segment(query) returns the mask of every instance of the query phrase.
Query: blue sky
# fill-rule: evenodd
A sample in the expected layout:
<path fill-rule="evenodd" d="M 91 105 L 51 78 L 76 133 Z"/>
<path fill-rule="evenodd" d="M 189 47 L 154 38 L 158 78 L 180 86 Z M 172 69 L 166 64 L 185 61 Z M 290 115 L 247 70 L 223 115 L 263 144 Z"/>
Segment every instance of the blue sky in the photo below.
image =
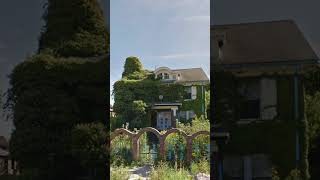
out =
<path fill-rule="evenodd" d="M 210 0 L 112 0 L 110 7 L 110 35 L 111 52 L 110 87 L 112 93 L 113 83 L 121 78 L 125 59 L 129 56 L 135 56 L 139 57 L 145 68 L 153 71 L 155 67 L 166 66 L 173 68 L 183 68 L 202 67 L 209 77 L 210 73 Z M 111 96 L 111 104 L 113 104 L 113 100 Z"/>

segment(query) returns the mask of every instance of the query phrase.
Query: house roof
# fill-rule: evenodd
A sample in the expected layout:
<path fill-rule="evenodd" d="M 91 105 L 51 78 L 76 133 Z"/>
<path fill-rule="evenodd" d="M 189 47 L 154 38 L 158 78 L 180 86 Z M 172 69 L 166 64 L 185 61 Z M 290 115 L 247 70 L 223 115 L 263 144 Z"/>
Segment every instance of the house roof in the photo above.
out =
<path fill-rule="evenodd" d="M 229 64 L 249 64 L 283 62 L 296 62 L 308 60 L 317 61 L 318 57 L 295 23 L 290 20 L 284 20 L 280 21 L 261 22 L 240 24 L 218 25 L 211 26 L 211 39 L 212 44 L 211 53 L 211 57 L 214 63 Z M 222 60 L 218 60 L 219 54 L 219 41 L 223 41 L 222 52 Z"/>
<path fill-rule="evenodd" d="M 188 69 L 179 69 L 171 70 L 176 73 L 180 73 L 181 75 L 181 77 L 178 82 L 190 82 L 205 81 L 209 81 L 209 79 L 205 73 L 202 68 L 192 68 Z"/>

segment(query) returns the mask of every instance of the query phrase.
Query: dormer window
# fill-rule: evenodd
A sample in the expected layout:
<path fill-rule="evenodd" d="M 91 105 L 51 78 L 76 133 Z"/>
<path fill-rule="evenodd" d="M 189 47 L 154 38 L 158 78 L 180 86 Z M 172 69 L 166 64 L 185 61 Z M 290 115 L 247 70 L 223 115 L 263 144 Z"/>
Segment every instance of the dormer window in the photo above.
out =
<path fill-rule="evenodd" d="M 169 79 L 169 74 L 168 73 L 164 73 L 164 79 Z"/>

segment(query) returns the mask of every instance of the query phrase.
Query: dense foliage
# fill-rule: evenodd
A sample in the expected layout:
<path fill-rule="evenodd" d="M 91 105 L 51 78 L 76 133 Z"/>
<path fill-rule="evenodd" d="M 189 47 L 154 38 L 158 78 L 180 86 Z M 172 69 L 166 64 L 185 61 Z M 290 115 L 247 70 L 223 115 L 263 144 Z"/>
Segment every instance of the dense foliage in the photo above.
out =
<path fill-rule="evenodd" d="M 109 53 L 109 36 L 106 28 L 102 10 L 101 9 L 98 0 L 48 0 L 46 7 L 45 13 L 43 16 L 45 22 L 39 42 L 39 52 L 48 49 L 52 50 L 54 54 L 65 57 L 73 56 L 78 57 L 87 57 L 100 56 Z"/>
<path fill-rule="evenodd" d="M 296 167 L 295 156 L 295 152 L 296 142 L 295 138 L 298 129 L 300 140 L 300 155 L 301 159 L 298 166 L 301 171 L 302 176 L 308 178 L 308 164 L 307 160 L 308 146 L 308 124 L 304 116 L 303 105 L 304 107 L 303 91 L 302 84 L 299 84 L 299 101 L 298 99 L 300 110 L 298 120 L 295 122 L 294 115 L 294 101 L 292 97 L 294 97 L 294 85 L 293 76 L 273 75 L 267 75 L 277 79 L 277 91 L 278 103 L 277 107 L 278 115 L 275 119 L 265 122 L 254 123 L 246 125 L 237 125 L 236 121 L 239 119 L 239 105 L 242 98 L 237 91 L 237 84 L 241 81 L 245 81 L 245 79 L 238 79 L 229 72 L 223 70 L 223 69 L 218 68 L 214 71 L 215 93 L 215 128 L 229 132 L 231 137 L 224 149 L 224 154 L 236 154 L 240 156 L 249 154 L 262 153 L 269 155 L 273 165 L 278 170 L 280 177 L 285 177 Z"/>
<path fill-rule="evenodd" d="M 71 147 L 72 154 L 81 164 L 82 168 L 87 170 L 91 176 L 96 178 L 100 177 L 101 178 L 105 178 L 107 173 L 105 169 L 106 164 L 108 163 L 108 159 L 109 153 L 106 149 L 105 143 L 107 138 L 107 131 L 105 127 L 102 123 L 91 123 L 89 124 L 82 124 L 76 125 L 72 131 L 71 135 L 72 141 L 72 149 Z"/>
<path fill-rule="evenodd" d="M 72 146 L 71 131 L 76 124 L 81 123 L 99 122 L 105 123 L 107 113 L 105 111 L 107 95 L 106 79 L 106 65 L 109 58 L 104 58 L 97 61 L 88 60 L 76 58 L 56 58 L 45 54 L 41 54 L 30 57 L 25 61 L 15 67 L 10 77 L 10 81 L 11 87 L 8 92 L 9 97 L 7 105 L 13 112 L 13 121 L 15 126 L 10 143 L 10 149 L 12 157 L 18 160 L 22 173 L 34 169 L 39 173 L 35 175 L 41 178 L 48 175 L 53 178 L 58 177 L 58 179 L 71 178 L 78 175 L 79 161 L 72 155 Z M 61 167 L 69 167 L 67 170 Z"/>
<path fill-rule="evenodd" d="M 184 101 L 185 90 L 183 85 L 174 83 L 170 84 L 161 83 L 160 80 L 155 78 L 153 73 L 144 69 L 140 61 L 137 57 L 128 57 L 125 62 L 123 76 L 124 77 L 113 84 L 113 93 L 115 102 L 113 107 L 117 117 L 112 119 L 112 129 L 121 127 L 121 124 L 128 122 L 130 129 L 144 127 L 152 125 L 150 121 L 151 112 L 150 107 L 154 102 L 183 102 L 180 110 L 184 111 L 189 110 L 193 110 L 199 116 L 203 114 L 202 107 L 208 108 L 210 104 L 203 99 L 210 100 L 209 94 L 202 96 L 202 93 L 197 93 L 197 100 Z M 197 86 L 197 92 L 202 92 L 201 86 Z M 206 86 L 203 91 L 208 91 L 209 86 Z M 158 99 L 161 94 L 163 96 L 162 100 Z M 139 102 L 139 106 L 134 104 Z"/>
<path fill-rule="evenodd" d="M 143 66 L 140 61 L 137 57 L 131 56 L 126 59 L 124 66 L 124 72 L 122 74 L 122 78 L 125 78 L 130 75 L 135 74 L 139 80 L 143 78 Z M 130 79 L 136 79 L 131 77 L 129 77 L 127 78 Z M 142 77 L 140 76 L 138 75 L 142 75 Z"/>
<path fill-rule="evenodd" d="M 106 164 L 106 142 L 106 134 L 104 126 L 107 116 L 106 110 L 107 104 L 107 72 L 109 61 L 107 55 L 109 51 L 109 35 L 106 28 L 103 13 L 97 0 L 48 0 L 45 6 L 45 12 L 43 16 L 45 23 L 39 41 L 38 54 L 29 57 L 23 62 L 16 66 L 10 76 L 11 87 L 8 92 L 7 108 L 13 112 L 13 120 L 15 128 L 12 134 L 10 144 L 10 152 L 12 157 L 19 162 L 21 177 L 32 179 L 75 179 L 81 176 L 89 176 L 102 177 L 105 172 L 98 168 Z"/>

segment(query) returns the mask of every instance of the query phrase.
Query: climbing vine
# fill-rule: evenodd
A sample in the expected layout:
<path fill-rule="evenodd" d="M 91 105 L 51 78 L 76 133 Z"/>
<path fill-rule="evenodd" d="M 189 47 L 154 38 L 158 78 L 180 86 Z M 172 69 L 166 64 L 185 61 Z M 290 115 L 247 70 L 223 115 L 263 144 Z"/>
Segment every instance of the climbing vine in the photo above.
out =
<path fill-rule="evenodd" d="M 293 76 L 285 76 L 276 74 L 270 75 L 261 75 L 260 77 L 270 76 L 277 79 L 277 98 L 278 104 L 277 106 L 278 116 L 273 120 L 262 122 L 253 123 L 245 125 L 239 125 L 235 122 L 239 119 L 239 105 L 241 101 L 241 97 L 237 91 L 237 86 L 239 82 L 245 81 L 245 79 L 238 79 L 231 73 L 218 68 L 213 74 L 215 85 L 213 102 L 215 100 L 215 112 L 214 117 L 216 126 L 230 133 L 231 137 L 230 140 L 224 149 L 225 154 L 244 155 L 260 153 L 269 155 L 273 165 L 277 170 L 281 177 L 285 177 L 296 167 L 296 163 L 295 159 L 296 155 L 296 134 L 298 129 L 300 136 L 299 140 L 301 144 L 300 155 L 299 168 L 303 177 L 308 177 L 308 160 L 307 156 L 308 146 L 308 124 L 303 112 L 304 101 L 303 86 L 299 83 L 299 101 L 300 113 L 299 121 L 295 121 L 294 116 L 294 103 L 293 99 L 294 95 L 294 87 Z"/>
<path fill-rule="evenodd" d="M 151 107 L 153 103 L 160 102 L 182 102 L 181 110 L 185 111 L 188 110 L 194 110 L 197 115 L 199 116 L 203 114 L 202 110 L 206 103 L 205 100 L 205 93 L 201 94 L 202 90 L 201 86 L 197 86 L 197 96 L 196 100 L 192 100 L 184 101 L 185 93 L 185 89 L 184 85 L 180 84 L 172 83 L 164 83 L 157 79 L 152 72 L 144 69 L 141 63 L 138 58 L 134 57 L 127 57 L 124 67 L 123 78 L 114 83 L 113 88 L 113 93 L 115 102 L 113 107 L 115 112 L 117 115 L 117 121 L 124 122 L 128 122 L 130 129 L 142 127 L 146 127 L 146 125 L 150 125 L 150 114 L 146 113 L 149 112 Z M 138 101 L 145 104 L 144 111 L 139 113 L 148 114 L 147 116 L 137 118 L 139 116 L 136 112 L 138 110 L 133 108 L 133 102 Z M 142 123 L 143 124 L 135 122 L 140 118 Z M 204 91 L 208 89 L 209 85 L 204 88 Z M 162 99 L 158 98 L 162 95 Z M 113 128 L 117 128 L 114 125 Z"/>

